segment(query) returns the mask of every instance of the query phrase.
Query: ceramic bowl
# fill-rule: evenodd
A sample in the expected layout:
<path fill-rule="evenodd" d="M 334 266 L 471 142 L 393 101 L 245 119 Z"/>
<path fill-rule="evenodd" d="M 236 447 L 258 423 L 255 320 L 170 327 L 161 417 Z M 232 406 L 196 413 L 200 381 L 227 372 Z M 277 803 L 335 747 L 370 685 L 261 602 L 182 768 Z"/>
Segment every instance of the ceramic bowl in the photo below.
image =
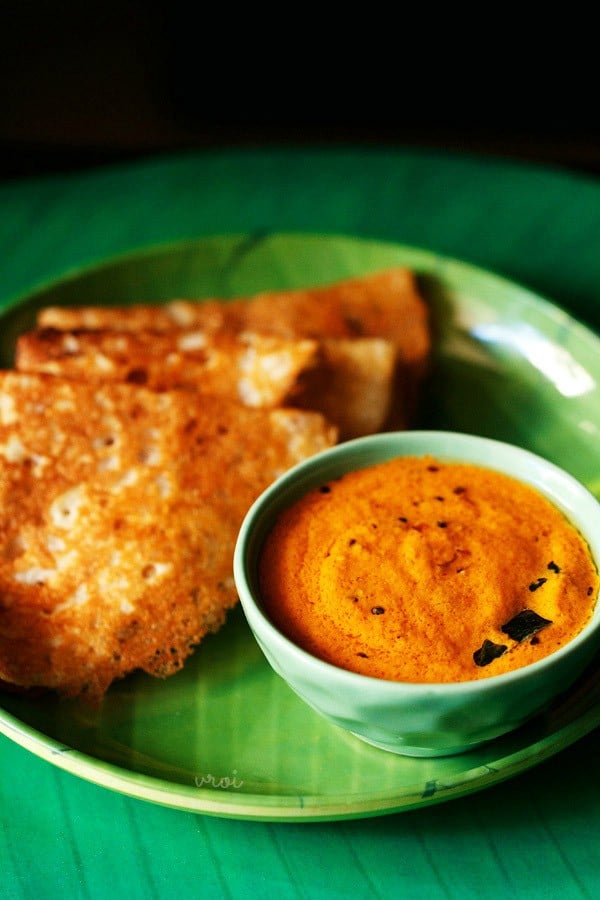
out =
<path fill-rule="evenodd" d="M 318 659 L 292 642 L 270 620 L 261 599 L 258 581 L 258 562 L 263 544 L 279 513 L 310 489 L 346 473 L 399 456 L 430 454 L 444 461 L 461 461 L 494 468 L 533 486 L 559 508 L 586 539 L 594 559 L 600 561 L 600 504 L 582 484 L 563 470 L 527 450 L 491 439 L 451 432 L 409 431 L 365 437 L 342 443 L 294 467 L 261 495 L 247 514 L 240 531 L 234 559 L 235 581 L 249 626 L 270 665 L 307 704 L 331 722 L 379 748 L 402 755 L 430 757 L 461 753 L 517 728 L 545 708 L 583 672 L 600 645 L 600 603 L 583 631 L 554 653 L 534 663 L 511 672 L 468 682 L 424 684 L 388 681 L 347 671 Z"/>

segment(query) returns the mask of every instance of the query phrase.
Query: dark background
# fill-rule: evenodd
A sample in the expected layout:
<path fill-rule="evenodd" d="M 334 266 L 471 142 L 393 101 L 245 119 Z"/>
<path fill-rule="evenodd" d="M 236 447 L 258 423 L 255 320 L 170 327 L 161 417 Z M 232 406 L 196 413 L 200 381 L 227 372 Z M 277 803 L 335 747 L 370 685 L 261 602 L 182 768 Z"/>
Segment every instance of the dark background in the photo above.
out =
<path fill-rule="evenodd" d="M 437 45 L 430 34 L 377 20 L 378 33 L 375 41 L 364 16 L 352 38 L 342 32 L 319 36 L 313 10 L 311 37 L 296 9 L 274 7 L 264 21 L 240 19 L 240 8 L 224 7 L 222 22 L 207 21 L 205 7 L 174 1 L 154 3 L 131 0 L 44 2 L 36 0 L 5 1 L 0 6 L 0 180 L 86 168 L 159 154 L 236 146 L 346 143 L 468 152 L 553 165 L 593 175 L 600 175 L 600 141 L 595 98 L 588 103 L 583 91 L 595 85 L 564 56 L 570 44 L 553 46 L 546 61 L 533 60 L 531 47 L 503 43 L 495 57 L 488 32 L 468 42 L 466 50 L 444 34 L 444 25 L 437 28 Z M 567 76 L 575 74 L 575 90 L 567 87 Z M 442 42 L 454 52 L 439 55 Z M 525 72 L 523 57 L 531 64 Z"/>

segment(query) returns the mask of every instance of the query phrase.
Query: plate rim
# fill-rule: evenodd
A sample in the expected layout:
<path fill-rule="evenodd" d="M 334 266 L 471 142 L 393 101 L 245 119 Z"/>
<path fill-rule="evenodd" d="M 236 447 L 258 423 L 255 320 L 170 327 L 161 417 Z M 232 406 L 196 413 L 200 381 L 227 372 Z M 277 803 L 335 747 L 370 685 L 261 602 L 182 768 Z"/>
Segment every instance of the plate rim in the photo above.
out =
<path fill-rule="evenodd" d="M 361 800 L 350 804 L 341 797 L 332 797 L 322 802 L 314 802 L 318 798 L 294 793 L 287 795 L 248 793 L 234 795 L 225 791 L 220 792 L 170 781 L 163 778 L 129 770 L 68 746 L 26 724 L 4 709 L 0 709 L 0 734 L 25 750 L 60 769 L 98 786 L 132 798 L 188 812 L 212 816 L 250 821 L 275 822 L 312 822 L 349 820 L 400 813 L 448 802 L 487 789 L 534 768 L 589 734 L 600 722 L 600 704 L 596 704 L 584 713 L 556 730 L 492 762 L 475 765 L 448 777 L 439 787 L 433 782 L 418 782 L 402 789 L 400 794 L 369 794 Z M 468 760 L 470 755 L 468 751 L 457 756 Z M 280 802 L 284 795 L 290 801 L 285 805 Z M 278 801 L 278 805 L 270 804 L 268 800 Z M 573 692 L 567 691 L 564 700 Z"/>
<path fill-rule="evenodd" d="M 247 232 L 220 232 L 139 244 L 107 256 L 89 257 L 35 282 L 26 290 L 0 298 L 0 318 L 13 311 L 17 307 L 34 299 L 36 295 L 57 286 L 74 281 L 79 277 L 94 273 L 117 264 L 126 263 L 149 255 L 166 254 L 202 243 L 216 243 L 224 240 L 245 242 L 295 239 L 302 241 L 339 241 L 384 248 L 391 251 L 397 251 L 435 264 L 432 271 L 442 271 L 447 268 L 457 268 L 475 277 L 481 277 L 486 281 L 518 291 L 534 305 L 541 305 L 546 311 L 559 319 L 568 319 L 571 325 L 596 337 L 600 337 L 596 329 L 576 314 L 562 307 L 547 294 L 522 281 L 461 257 L 411 243 L 397 242 L 390 239 L 367 236 L 341 231 L 322 232 L 299 230 L 256 230 Z"/>

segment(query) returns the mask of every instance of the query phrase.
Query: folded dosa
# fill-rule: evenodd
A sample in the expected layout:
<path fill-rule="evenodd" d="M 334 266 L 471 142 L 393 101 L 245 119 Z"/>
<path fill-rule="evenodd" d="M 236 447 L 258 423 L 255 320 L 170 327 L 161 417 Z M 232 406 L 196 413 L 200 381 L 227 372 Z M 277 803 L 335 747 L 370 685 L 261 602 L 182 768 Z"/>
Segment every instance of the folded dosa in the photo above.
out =
<path fill-rule="evenodd" d="M 301 375 L 316 364 L 319 350 L 317 342 L 309 339 L 289 339 L 247 332 L 239 334 L 223 333 L 214 334 L 201 331 L 135 332 L 109 330 L 65 332 L 50 327 L 26 332 L 18 337 L 14 364 L 20 371 L 35 371 L 95 382 L 129 382 L 160 391 L 174 388 L 193 389 L 229 398 L 253 407 L 272 407 L 290 405 L 298 392 Z"/>
<path fill-rule="evenodd" d="M 39 328 L 22 334 L 17 340 L 15 366 L 20 371 L 42 372 L 99 383 L 122 382 L 141 384 L 154 390 L 177 388 L 194 389 L 237 400 L 247 406 L 266 408 L 291 405 L 320 412 L 338 427 L 341 440 L 379 431 L 389 422 L 394 405 L 396 355 L 391 342 L 378 338 L 334 338 L 322 340 L 287 338 L 250 332 L 213 334 L 199 330 L 159 332 L 134 332 L 105 330 L 65 332 L 52 328 Z M 398 420 L 394 424 L 400 427 L 405 423 Z"/>
<path fill-rule="evenodd" d="M 45 687 L 67 696 L 101 697 L 113 681 L 139 668 L 160 678 L 174 673 L 205 635 L 218 629 L 237 599 L 232 577 L 232 556 L 237 533 L 245 512 L 260 492 L 290 466 L 335 442 L 336 432 L 320 414 L 292 409 L 252 409 L 223 398 L 185 390 L 154 391 L 132 384 L 99 384 L 15 371 L 0 373 L 0 679 L 20 687 Z"/>
<path fill-rule="evenodd" d="M 288 340 L 311 339 L 321 342 L 321 370 L 313 373 L 312 384 L 335 383 L 339 398 L 337 420 L 341 439 L 379 430 L 410 427 L 418 407 L 422 382 L 428 370 L 431 342 L 428 308 L 419 290 L 413 272 L 404 267 L 395 267 L 312 288 L 265 292 L 246 298 L 201 301 L 185 299 L 173 300 L 162 305 L 138 303 L 131 306 L 111 306 L 48 307 L 38 312 L 38 326 L 62 330 L 167 331 L 201 329 L 205 333 L 257 333 Z M 379 401 L 369 416 L 356 416 L 356 410 L 365 410 L 374 397 Z M 373 340 L 386 341 L 388 346 L 373 344 Z M 301 406 L 309 405 L 305 398 L 299 398 Z M 312 390 L 313 402 L 321 394 Z M 353 342 L 358 340 L 366 341 L 360 346 Z M 375 413 L 385 411 L 383 418 Z"/>

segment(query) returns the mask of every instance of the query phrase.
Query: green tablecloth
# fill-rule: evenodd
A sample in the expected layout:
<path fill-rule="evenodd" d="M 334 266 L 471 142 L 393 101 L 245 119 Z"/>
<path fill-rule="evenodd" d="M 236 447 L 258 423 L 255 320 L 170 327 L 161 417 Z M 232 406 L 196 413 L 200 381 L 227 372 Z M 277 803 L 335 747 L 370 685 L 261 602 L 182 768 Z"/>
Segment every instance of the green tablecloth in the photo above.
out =
<path fill-rule="evenodd" d="M 461 799 L 405 813 L 352 821 L 308 823 L 247 822 L 183 812 L 124 797 L 64 772 L 0 736 L 0 897 L 141 897 L 306 897 L 511 898 L 596 897 L 600 891 L 600 737 L 596 731 L 546 762 L 512 780 Z M 600 183 L 575 174 L 494 160 L 390 149 L 316 148 L 213 152 L 161 158 L 89 173 L 14 182 L 0 186 L 0 302 L 5 302 L 58 275 L 114 254 L 175 239 L 229 233 L 283 231 L 346 234 L 420 246 L 494 270 L 545 295 L 597 329 L 600 325 Z"/>

